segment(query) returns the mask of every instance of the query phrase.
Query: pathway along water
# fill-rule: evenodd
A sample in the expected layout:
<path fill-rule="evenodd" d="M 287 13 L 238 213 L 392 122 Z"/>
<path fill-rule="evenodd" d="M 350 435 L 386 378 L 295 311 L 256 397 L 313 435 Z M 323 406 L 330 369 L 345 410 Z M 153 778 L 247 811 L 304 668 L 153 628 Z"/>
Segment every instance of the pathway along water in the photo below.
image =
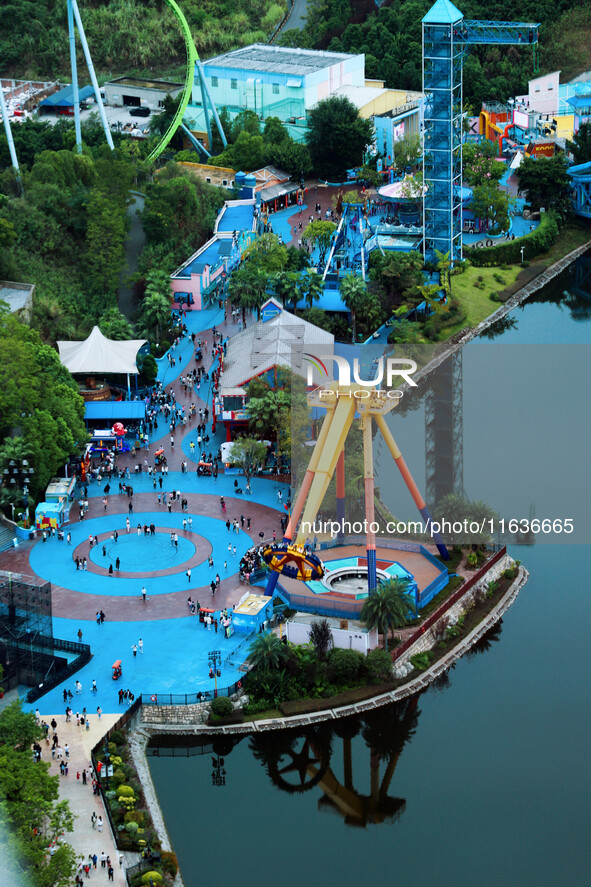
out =
<path fill-rule="evenodd" d="M 461 660 L 449 675 L 411 704 L 380 710 L 365 721 L 350 720 L 322 726 L 304 736 L 290 732 L 243 738 L 234 748 L 226 737 L 202 756 L 168 757 L 165 750 L 149 761 L 171 840 L 181 863 L 186 887 L 212 883 L 219 887 L 317 884 L 329 881 L 347 887 L 363 883 L 445 885 L 566 887 L 586 881 L 591 864 L 587 827 L 591 810 L 591 772 L 587 747 L 591 728 L 587 672 L 588 627 L 591 622 L 591 597 L 588 593 L 589 545 L 541 545 L 512 548 L 513 555 L 523 560 L 530 572 L 529 582 L 500 627 L 474 653 Z M 574 271 L 561 277 L 516 312 L 517 327 L 502 331 L 496 342 L 591 342 L 591 302 L 575 292 Z M 587 494 L 581 475 L 584 466 L 569 456 L 567 428 L 559 470 L 567 487 L 578 478 L 581 497 Z M 589 395 L 584 381 L 563 391 L 574 417 L 589 409 Z M 553 403 L 544 403 L 549 431 L 553 428 Z"/>

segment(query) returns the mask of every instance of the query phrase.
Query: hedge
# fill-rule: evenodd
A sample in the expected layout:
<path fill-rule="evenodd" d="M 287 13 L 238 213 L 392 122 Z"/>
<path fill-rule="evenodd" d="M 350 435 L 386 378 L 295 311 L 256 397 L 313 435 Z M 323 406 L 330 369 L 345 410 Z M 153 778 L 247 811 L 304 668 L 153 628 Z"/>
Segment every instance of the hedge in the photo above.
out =
<path fill-rule="evenodd" d="M 349 690 L 332 697 L 316 699 L 303 699 L 284 702 L 278 706 L 284 716 L 298 715 L 337 708 L 346 705 L 351 705 L 393 690 L 398 685 L 393 682 L 388 682 L 380 685 L 365 686 Z"/>
<path fill-rule="evenodd" d="M 474 248 L 464 247 L 463 254 L 473 266 L 482 267 L 488 267 L 506 264 L 518 264 L 521 260 L 521 249 L 524 249 L 524 259 L 529 260 L 540 254 L 548 251 L 557 239 L 559 231 L 557 214 L 552 211 L 548 211 L 542 215 L 540 225 L 534 230 L 520 238 L 504 242 L 491 247 L 481 248 Z"/>

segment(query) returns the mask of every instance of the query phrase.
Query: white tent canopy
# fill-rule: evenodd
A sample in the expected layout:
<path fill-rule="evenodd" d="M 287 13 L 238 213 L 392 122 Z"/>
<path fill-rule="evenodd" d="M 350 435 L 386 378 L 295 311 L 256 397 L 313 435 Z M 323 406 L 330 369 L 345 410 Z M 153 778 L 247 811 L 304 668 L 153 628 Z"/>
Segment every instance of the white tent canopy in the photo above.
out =
<path fill-rule="evenodd" d="M 87 339 L 83 341 L 57 341 L 61 362 L 72 374 L 91 373 L 138 374 L 136 359 L 138 350 L 145 344 L 147 340 L 131 340 L 123 341 L 111 340 L 105 337 L 96 325 Z"/>

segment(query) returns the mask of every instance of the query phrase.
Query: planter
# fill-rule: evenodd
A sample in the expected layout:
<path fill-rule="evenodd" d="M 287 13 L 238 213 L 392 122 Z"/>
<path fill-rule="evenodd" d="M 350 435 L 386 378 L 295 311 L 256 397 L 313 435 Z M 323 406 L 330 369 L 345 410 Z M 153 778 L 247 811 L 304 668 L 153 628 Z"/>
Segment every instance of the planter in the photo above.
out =
<path fill-rule="evenodd" d="M 31 528 L 24 528 L 17 525 L 15 527 L 15 533 L 17 538 L 23 540 L 30 540 L 35 538 L 35 530 Z"/>

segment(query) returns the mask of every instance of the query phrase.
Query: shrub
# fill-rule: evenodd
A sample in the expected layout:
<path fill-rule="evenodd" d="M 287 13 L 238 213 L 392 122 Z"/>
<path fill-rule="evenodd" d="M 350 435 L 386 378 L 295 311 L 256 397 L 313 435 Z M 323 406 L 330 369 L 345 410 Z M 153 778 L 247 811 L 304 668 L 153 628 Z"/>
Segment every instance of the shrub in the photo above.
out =
<path fill-rule="evenodd" d="M 114 743 L 118 746 L 122 746 L 125 742 L 125 738 L 122 732 L 118 730 L 114 730 L 109 737 L 109 741 Z"/>
<path fill-rule="evenodd" d="M 125 813 L 124 818 L 125 823 L 133 822 L 137 823 L 138 827 L 142 827 L 144 824 L 145 816 L 143 811 L 137 810 L 132 810 Z"/>
<path fill-rule="evenodd" d="M 248 705 L 244 707 L 243 711 L 245 715 L 252 715 L 260 713 L 268 710 L 274 707 L 268 700 L 263 698 L 253 702 Z"/>
<path fill-rule="evenodd" d="M 211 705 L 211 712 L 220 717 L 225 717 L 231 715 L 233 712 L 233 707 L 232 703 L 228 697 L 221 696 L 214 699 Z"/>
<path fill-rule="evenodd" d="M 125 829 L 127 833 L 133 837 L 137 834 L 139 827 L 138 823 L 133 821 L 125 823 Z"/>
<path fill-rule="evenodd" d="M 161 856 L 161 863 L 164 870 L 174 878 L 178 872 L 178 861 L 175 853 L 171 851 L 162 851 Z"/>
<path fill-rule="evenodd" d="M 342 649 L 336 649 L 332 651 L 329 660 L 328 671 L 330 681 L 338 685 L 349 684 L 357 679 L 363 665 L 363 658 L 362 654 L 354 650 Z"/>
<path fill-rule="evenodd" d="M 120 785 L 117 790 L 117 798 L 124 797 L 134 797 L 134 790 L 128 785 Z"/>
<path fill-rule="evenodd" d="M 126 777 L 122 769 L 119 768 L 114 771 L 112 779 L 116 785 L 120 785 L 124 783 Z"/>
<path fill-rule="evenodd" d="M 367 654 L 364 661 L 364 665 L 365 671 L 369 680 L 375 683 L 381 683 L 392 677 L 392 662 L 390 656 L 385 650 L 375 649 Z"/>
<path fill-rule="evenodd" d="M 411 656 L 410 661 L 415 668 L 420 671 L 425 670 L 430 664 L 433 659 L 434 655 L 430 650 Z"/>
<path fill-rule="evenodd" d="M 108 748 L 110 755 L 114 757 L 115 756 L 117 755 L 117 747 L 115 743 L 109 740 L 108 744 Z"/>
<path fill-rule="evenodd" d="M 163 879 L 162 875 L 158 872 L 154 871 L 149 871 L 144 873 L 141 880 L 143 885 L 149 885 L 151 878 L 155 885 L 162 883 Z"/>
<path fill-rule="evenodd" d="M 547 252 L 557 239 L 559 231 L 557 215 L 551 210 L 542 215 L 540 225 L 533 231 L 513 241 L 507 241 L 488 248 L 464 248 L 464 253 L 473 265 L 481 267 L 494 266 L 505 264 L 518 264 L 521 260 L 521 248 L 524 247 L 524 255 L 526 259 L 530 259 L 543 252 Z M 523 262 L 524 266 L 529 263 Z"/>

